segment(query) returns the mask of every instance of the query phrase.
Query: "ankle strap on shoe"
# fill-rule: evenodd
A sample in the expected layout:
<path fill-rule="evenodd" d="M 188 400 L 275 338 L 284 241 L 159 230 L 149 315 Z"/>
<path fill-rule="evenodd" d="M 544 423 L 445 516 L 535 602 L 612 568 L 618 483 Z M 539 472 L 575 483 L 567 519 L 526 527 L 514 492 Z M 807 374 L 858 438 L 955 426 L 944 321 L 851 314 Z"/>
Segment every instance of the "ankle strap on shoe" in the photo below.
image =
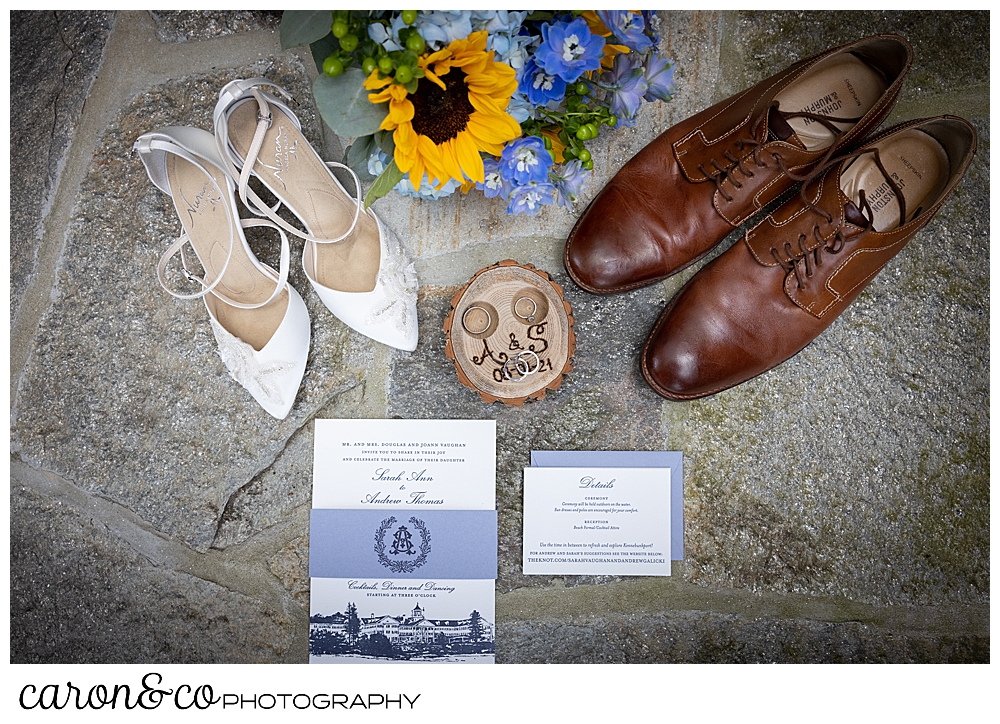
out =
<path fill-rule="evenodd" d="M 255 78 L 230 82 L 220 93 L 220 99 L 216 106 L 214 124 L 217 145 L 220 153 L 226 164 L 225 171 L 235 183 L 241 200 L 253 214 L 268 218 L 276 225 L 288 232 L 305 240 L 323 244 L 339 242 L 352 234 L 359 220 L 363 205 L 360 179 L 350 167 L 342 163 L 325 161 L 327 168 L 342 168 L 350 174 L 356 186 L 355 211 L 350 227 L 345 233 L 335 238 L 320 238 L 298 229 L 287 222 L 276 213 L 281 204 L 280 200 L 271 208 L 249 186 L 249 181 L 266 133 L 273 121 L 274 107 L 293 121 L 297 129 L 302 129 L 295 114 L 275 96 L 262 90 L 263 85 L 274 88 L 286 98 L 293 99 L 284 89 L 265 78 Z M 258 102 L 257 126 L 246 157 L 241 159 L 229 141 L 228 119 L 235 104 L 241 100 L 247 100 L 248 93 Z"/>
<path fill-rule="evenodd" d="M 155 153 L 171 153 L 180 157 L 192 164 L 205 174 L 223 199 L 229 233 L 229 241 L 225 260 L 215 279 L 210 284 L 190 271 L 183 247 L 192 242 L 186 230 L 169 246 L 157 263 L 157 277 L 162 288 L 175 298 L 186 300 L 198 299 L 211 294 L 225 303 L 238 308 L 252 309 L 264 306 L 277 297 L 285 289 L 290 263 L 290 251 L 288 239 L 281 229 L 267 221 L 252 219 L 241 219 L 234 214 L 231 188 L 221 189 L 215 177 L 204 165 L 200 156 L 171 140 L 164 134 L 151 133 L 142 135 L 134 144 L 132 149 L 137 151 L 155 185 L 170 195 L 164 164 L 154 163 L 152 159 Z M 264 273 L 275 281 L 276 285 L 271 295 L 263 302 L 250 304 L 234 300 L 216 289 L 222 280 L 232 258 L 236 237 L 234 223 L 238 220 L 242 228 L 265 226 L 277 229 L 281 239 L 280 263 L 278 272 L 261 263 Z M 187 294 L 174 291 L 167 283 L 165 271 L 168 263 L 179 252 L 183 274 L 188 281 L 196 282 L 203 288 L 199 293 Z"/>

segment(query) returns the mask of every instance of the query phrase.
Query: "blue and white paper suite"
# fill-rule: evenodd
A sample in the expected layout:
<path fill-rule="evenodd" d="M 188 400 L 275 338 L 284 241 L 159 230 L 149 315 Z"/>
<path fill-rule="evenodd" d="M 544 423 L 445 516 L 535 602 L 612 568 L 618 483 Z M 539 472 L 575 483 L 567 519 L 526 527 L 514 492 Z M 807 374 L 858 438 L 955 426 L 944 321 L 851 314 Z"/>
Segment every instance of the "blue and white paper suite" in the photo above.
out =
<path fill-rule="evenodd" d="M 315 433 L 313 505 L 310 526 L 310 663 L 456 662 L 493 664 L 497 554 L 497 520 L 495 506 L 495 420 L 316 420 Z"/>
<path fill-rule="evenodd" d="M 671 545 L 671 497 L 670 470 L 665 468 L 551 467 L 533 467 L 524 469 L 523 568 L 525 574 L 574 575 L 670 575 Z"/>

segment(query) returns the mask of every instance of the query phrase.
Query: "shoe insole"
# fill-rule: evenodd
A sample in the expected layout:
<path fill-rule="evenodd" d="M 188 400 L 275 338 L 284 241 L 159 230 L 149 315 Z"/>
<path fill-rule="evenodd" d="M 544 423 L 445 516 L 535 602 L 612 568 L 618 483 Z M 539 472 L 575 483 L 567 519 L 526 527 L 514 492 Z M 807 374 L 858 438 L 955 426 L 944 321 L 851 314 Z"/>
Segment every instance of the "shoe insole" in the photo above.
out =
<path fill-rule="evenodd" d="M 298 216 L 312 236 L 323 238 L 337 238 L 349 229 L 357 206 L 331 177 L 328 168 L 294 124 L 281 111 L 273 110 L 273 123 L 266 132 L 253 170 L 268 187 Z M 379 235 L 376 221 L 362 212 L 351 235 L 337 243 L 319 244 L 306 241 L 305 261 L 308 272 L 323 286 L 346 292 L 371 292 L 375 287 L 380 261 Z M 259 107 L 256 101 L 246 101 L 232 110 L 228 123 L 230 141 L 239 155 L 245 159 L 257 127 Z"/>
<path fill-rule="evenodd" d="M 947 154 L 941 144 L 925 132 L 915 129 L 910 129 L 893 135 L 876 145 L 882 164 L 903 195 L 906 217 L 904 223 L 913 219 L 927 206 L 932 205 L 950 177 L 950 166 Z M 860 190 L 863 189 L 874 214 L 873 224 L 875 231 L 884 231 L 900 226 L 900 208 L 896 194 L 877 165 L 872 154 L 864 154 L 855 158 L 841 174 L 841 189 L 856 205 L 860 203 Z"/>
<path fill-rule="evenodd" d="M 858 57 L 851 54 L 839 54 L 826 59 L 778 93 L 774 99 L 780 102 L 778 110 L 786 113 L 807 112 L 838 118 L 859 118 L 865 115 L 884 93 L 887 85 L 882 75 Z M 834 134 L 822 123 L 812 119 L 799 117 L 786 119 L 807 151 L 819 150 L 829 147 L 834 140 Z M 849 130 L 855 122 L 836 122 L 841 131 Z"/>
<path fill-rule="evenodd" d="M 224 205 L 230 202 L 220 191 L 228 192 L 224 172 L 209 164 L 204 165 L 215 180 L 214 184 L 204 172 L 192 163 L 174 154 L 167 154 L 167 175 L 175 207 L 203 269 L 205 284 L 212 284 L 225 264 L 230 240 L 229 222 Z M 208 300 L 219 323 L 232 334 L 259 351 L 267 344 L 282 321 L 288 304 L 288 291 L 284 291 L 265 306 L 252 309 L 235 308 L 210 294 Z M 235 301 L 248 304 L 258 304 L 265 301 L 274 291 L 275 281 L 259 270 L 249 256 L 241 240 L 238 217 L 235 208 L 230 208 L 234 226 L 232 256 L 216 289 Z"/>

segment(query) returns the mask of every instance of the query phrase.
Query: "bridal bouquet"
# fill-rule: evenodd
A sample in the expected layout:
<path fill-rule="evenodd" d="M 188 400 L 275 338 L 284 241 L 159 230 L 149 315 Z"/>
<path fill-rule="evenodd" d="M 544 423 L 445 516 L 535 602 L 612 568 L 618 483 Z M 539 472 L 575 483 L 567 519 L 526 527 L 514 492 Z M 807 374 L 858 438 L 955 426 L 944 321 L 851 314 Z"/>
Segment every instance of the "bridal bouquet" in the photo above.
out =
<path fill-rule="evenodd" d="M 323 120 L 340 136 L 355 139 L 346 152 L 345 163 L 364 177 L 376 177 L 364 199 L 366 206 L 392 190 L 428 200 L 477 189 L 489 197 L 503 197 L 509 214 L 535 214 L 546 204 L 571 208 L 594 166 L 586 144 L 611 128 L 633 125 L 643 101 L 672 99 L 674 63 L 658 52 L 657 19 L 652 11 L 335 11 L 284 11 L 280 31 L 283 48 L 309 44 L 320 74 L 314 85 L 314 95 Z"/>

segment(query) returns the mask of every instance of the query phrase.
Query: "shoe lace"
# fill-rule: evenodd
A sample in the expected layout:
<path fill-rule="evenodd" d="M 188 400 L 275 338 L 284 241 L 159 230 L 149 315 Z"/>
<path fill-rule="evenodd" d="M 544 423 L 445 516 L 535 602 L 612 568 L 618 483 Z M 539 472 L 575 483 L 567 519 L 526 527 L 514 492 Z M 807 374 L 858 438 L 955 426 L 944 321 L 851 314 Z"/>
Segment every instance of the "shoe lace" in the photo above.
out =
<path fill-rule="evenodd" d="M 843 224 L 835 230 L 831 242 L 827 242 L 822 236 L 819 225 L 815 224 L 812 230 L 812 236 L 820 243 L 812 249 L 808 247 L 809 238 L 805 233 L 798 235 L 796 251 L 790 241 L 783 242 L 784 259 L 776 246 L 772 246 L 769 253 L 786 272 L 794 272 L 798 289 L 803 289 L 803 272 L 807 278 L 813 276 L 815 268 L 822 265 L 824 252 L 835 255 L 842 250 L 846 240 Z M 813 180 L 820 177 L 831 167 L 868 153 L 872 154 L 877 167 L 892 189 L 900 208 L 900 226 L 906 218 L 905 200 L 899 187 L 884 167 L 877 148 L 868 148 L 841 156 L 818 167 L 805 178 L 800 194 L 800 198 L 806 208 L 822 216 L 828 224 L 833 221 L 833 217 L 826 211 L 808 200 L 806 193 Z M 875 213 L 864 189 L 859 189 L 858 209 L 867 222 L 864 229 L 853 237 L 853 241 L 859 241 L 873 230 Z M 800 261 L 803 268 L 800 272 Z"/>
<path fill-rule="evenodd" d="M 752 158 L 754 166 L 764 169 L 770 165 L 761 156 L 765 146 L 769 141 L 769 130 L 765 122 L 769 112 L 778 110 L 779 102 L 774 100 L 768 107 L 761 112 L 749 128 L 761 128 L 760 138 L 749 136 L 737 139 L 736 144 L 737 150 L 742 152 L 749 149 L 752 153 L 739 158 L 727 149 L 723 155 L 725 164 L 720 164 L 714 157 L 707 162 L 713 167 L 708 170 L 703 162 L 697 167 L 706 177 L 714 182 L 720 195 L 728 202 L 733 202 L 733 197 L 723 185 L 727 178 L 735 189 L 742 189 L 743 183 L 733 174 L 738 169 L 745 179 L 753 178 L 756 174 L 746 164 L 748 158 Z M 782 113 L 784 119 L 804 118 L 819 122 L 834 134 L 835 140 L 816 164 L 824 167 L 832 156 L 838 144 L 836 140 L 844 133 L 834 123 L 857 123 L 862 118 L 838 118 L 804 111 L 796 112 Z M 794 181 L 804 181 L 810 174 L 802 176 L 796 174 L 787 167 L 779 154 L 771 152 L 771 158 L 783 174 Z"/>

